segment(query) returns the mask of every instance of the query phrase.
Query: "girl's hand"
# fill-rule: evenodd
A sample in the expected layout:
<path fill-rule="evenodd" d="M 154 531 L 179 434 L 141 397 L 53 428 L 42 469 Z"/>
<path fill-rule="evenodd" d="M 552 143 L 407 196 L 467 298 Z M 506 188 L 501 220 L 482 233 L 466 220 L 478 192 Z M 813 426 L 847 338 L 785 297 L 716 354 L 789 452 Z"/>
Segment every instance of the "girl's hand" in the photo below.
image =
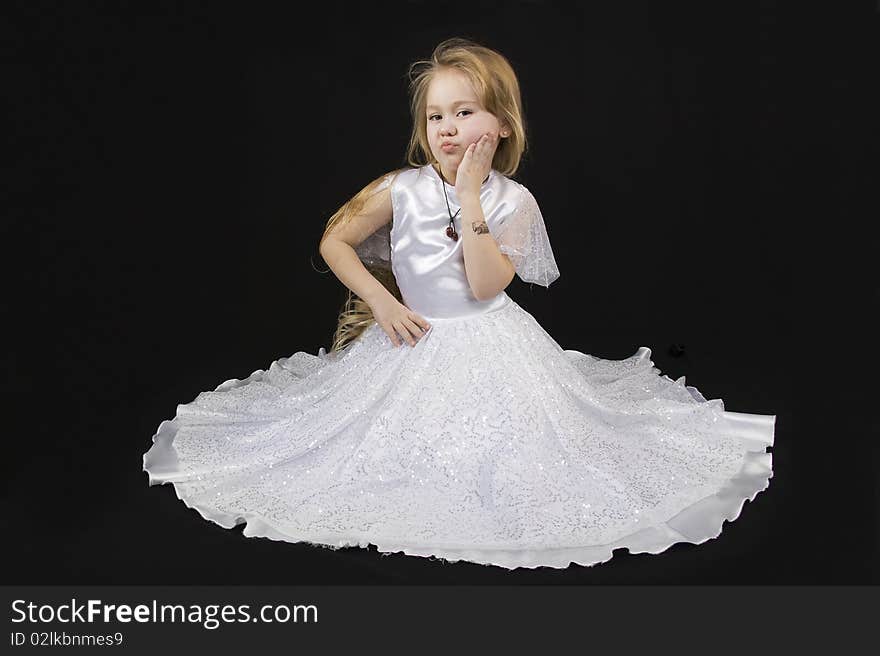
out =
<path fill-rule="evenodd" d="M 415 342 L 424 335 L 431 326 L 427 321 L 401 303 L 394 296 L 388 295 L 370 305 L 373 314 L 376 321 L 389 337 L 396 348 L 400 345 L 398 332 L 411 346 L 415 346 Z"/>
<path fill-rule="evenodd" d="M 490 133 L 485 134 L 476 142 L 468 147 L 456 172 L 456 194 L 460 199 L 463 195 L 470 194 L 479 195 L 480 189 L 485 179 L 489 174 L 494 156 L 498 143 L 498 133 Z"/>

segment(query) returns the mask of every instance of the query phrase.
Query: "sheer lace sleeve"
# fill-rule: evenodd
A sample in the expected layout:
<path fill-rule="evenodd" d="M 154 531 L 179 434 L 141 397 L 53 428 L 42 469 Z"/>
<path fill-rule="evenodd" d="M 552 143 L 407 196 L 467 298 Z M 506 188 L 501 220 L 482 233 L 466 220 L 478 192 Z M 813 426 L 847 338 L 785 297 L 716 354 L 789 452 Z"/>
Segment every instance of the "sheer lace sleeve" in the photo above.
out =
<path fill-rule="evenodd" d="M 525 282 L 534 283 L 547 287 L 560 276 L 551 247 L 543 218 L 536 200 L 530 191 L 524 185 L 519 203 L 513 212 L 500 222 L 497 232 L 494 236 L 499 245 L 500 251 L 509 257 L 515 268 L 519 277 Z"/>
<path fill-rule="evenodd" d="M 391 261 L 390 235 L 391 223 L 381 227 L 365 239 L 354 249 L 360 260 L 367 266 L 390 269 Z M 390 174 L 377 186 L 376 191 L 381 191 L 390 185 L 394 178 L 394 174 Z"/>

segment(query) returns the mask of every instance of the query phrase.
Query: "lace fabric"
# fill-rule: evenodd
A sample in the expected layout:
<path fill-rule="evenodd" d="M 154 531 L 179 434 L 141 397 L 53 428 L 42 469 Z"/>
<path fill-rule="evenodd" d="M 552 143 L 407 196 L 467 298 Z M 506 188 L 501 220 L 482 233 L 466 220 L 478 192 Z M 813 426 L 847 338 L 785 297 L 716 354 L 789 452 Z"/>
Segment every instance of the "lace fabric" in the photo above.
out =
<path fill-rule="evenodd" d="M 367 266 L 391 269 L 390 231 L 393 224 L 393 218 L 391 223 L 382 226 L 366 238 L 354 249 L 360 260 Z M 390 174 L 377 186 L 377 191 L 383 190 L 393 182 L 394 175 Z"/>
<path fill-rule="evenodd" d="M 382 551 L 514 567 L 590 565 L 608 560 L 616 547 L 655 554 L 680 541 L 698 543 L 720 535 L 723 521 L 736 519 L 744 503 L 769 485 L 774 416 L 727 412 L 721 400 L 706 400 L 695 388 L 659 375 L 645 346 L 624 361 L 606 360 L 560 347 L 523 308 L 511 300 L 502 309 L 467 318 L 438 319 L 415 347 L 392 347 L 386 334 L 375 324 L 341 353 L 295 353 L 242 380 L 232 379 L 178 407 L 175 419 L 161 423 L 143 463 L 151 484 L 170 483 L 187 506 L 226 528 L 246 522 L 244 534 L 333 548 L 374 544 Z"/>
<path fill-rule="evenodd" d="M 501 251 L 510 258 L 519 276 L 524 282 L 537 284 L 547 287 L 560 276 L 542 214 L 536 200 L 531 192 L 523 185 L 520 201 L 511 215 L 503 220 L 494 235 Z"/>

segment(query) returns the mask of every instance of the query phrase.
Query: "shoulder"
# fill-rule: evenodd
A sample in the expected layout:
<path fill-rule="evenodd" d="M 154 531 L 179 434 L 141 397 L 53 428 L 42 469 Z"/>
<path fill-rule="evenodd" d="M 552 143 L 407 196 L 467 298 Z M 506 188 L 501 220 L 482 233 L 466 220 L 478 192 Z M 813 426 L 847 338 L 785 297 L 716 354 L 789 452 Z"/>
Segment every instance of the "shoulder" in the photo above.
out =
<path fill-rule="evenodd" d="M 402 186 L 410 186 L 415 182 L 421 172 L 421 168 L 409 167 L 405 167 L 386 173 L 382 178 L 378 189 L 383 189 L 390 186 L 393 190 Z"/>
<path fill-rule="evenodd" d="M 501 222 L 527 208 L 532 207 L 535 203 L 533 195 L 525 185 L 496 171 L 496 205 L 499 211 L 499 218 Z"/>
<path fill-rule="evenodd" d="M 533 198 L 528 188 L 522 183 L 496 171 L 495 175 L 497 182 L 498 193 L 499 197 L 509 201 L 515 206 L 529 197 Z"/>

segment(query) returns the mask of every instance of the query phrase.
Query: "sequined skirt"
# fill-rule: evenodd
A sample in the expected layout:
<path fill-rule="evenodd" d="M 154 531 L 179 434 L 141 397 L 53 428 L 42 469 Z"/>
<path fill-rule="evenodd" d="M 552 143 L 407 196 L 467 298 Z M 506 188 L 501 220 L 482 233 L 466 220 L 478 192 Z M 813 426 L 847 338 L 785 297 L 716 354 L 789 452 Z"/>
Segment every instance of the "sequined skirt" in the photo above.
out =
<path fill-rule="evenodd" d="M 512 300 L 501 309 L 469 318 L 438 320 L 414 346 L 395 346 L 375 323 L 339 354 L 297 352 L 242 380 L 232 379 L 178 407 L 174 419 L 162 422 L 142 463 L 152 485 L 170 483 L 186 506 L 227 529 L 245 522 L 244 535 L 333 548 L 375 545 L 379 551 L 489 564 L 507 568 L 598 564 L 611 559 L 613 550 L 623 547 L 634 553 L 660 553 L 676 542 L 700 543 L 720 535 L 724 521 L 737 519 L 745 503 L 770 485 L 775 416 L 725 411 L 722 399 L 708 400 L 695 388 L 661 375 L 645 346 L 624 360 L 608 360 L 560 347 L 529 313 Z"/>

